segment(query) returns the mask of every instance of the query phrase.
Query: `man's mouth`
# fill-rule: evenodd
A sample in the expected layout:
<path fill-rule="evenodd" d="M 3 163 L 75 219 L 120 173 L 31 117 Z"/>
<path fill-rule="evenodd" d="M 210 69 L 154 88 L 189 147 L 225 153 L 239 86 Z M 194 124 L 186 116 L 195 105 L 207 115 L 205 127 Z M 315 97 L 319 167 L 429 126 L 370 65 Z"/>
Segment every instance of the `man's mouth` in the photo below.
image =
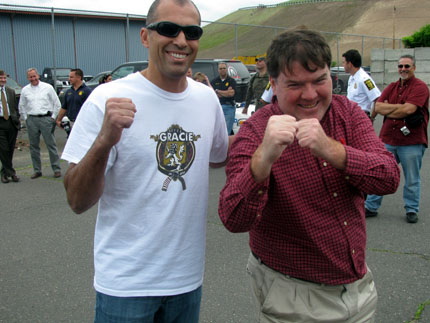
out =
<path fill-rule="evenodd" d="M 173 57 L 179 59 L 183 59 L 187 57 L 187 54 L 174 52 L 167 52 Z"/>
<path fill-rule="evenodd" d="M 317 101 L 316 103 L 310 104 L 300 104 L 300 106 L 304 109 L 312 109 L 316 107 L 318 103 Z"/>

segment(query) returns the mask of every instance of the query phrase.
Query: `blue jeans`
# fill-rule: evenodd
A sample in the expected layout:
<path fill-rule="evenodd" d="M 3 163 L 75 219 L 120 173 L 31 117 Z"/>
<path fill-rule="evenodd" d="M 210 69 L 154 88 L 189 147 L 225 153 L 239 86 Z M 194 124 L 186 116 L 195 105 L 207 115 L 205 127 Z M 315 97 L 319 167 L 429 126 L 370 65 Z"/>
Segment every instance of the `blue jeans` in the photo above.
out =
<path fill-rule="evenodd" d="M 222 107 L 225 118 L 227 128 L 227 132 L 229 136 L 230 135 L 232 130 L 235 117 L 235 107 L 231 105 L 226 105 L 225 103 Z"/>
<path fill-rule="evenodd" d="M 198 323 L 199 319 L 201 296 L 202 291 L 201 286 L 195 290 L 184 294 L 169 296 L 139 297 L 116 297 L 107 295 L 97 292 L 96 297 L 95 323 L 183 323 Z"/>
<path fill-rule="evenodd" d="M 386 144 L 386 148 L 395 156 L 397 162 L 402 165 L 405 181 L 403 192 L 404 206 L 406 213 L 411 212 L 418 213 L 420 200 L 420 171 L 422 164 L 422 159 L 426 148 L 423 144 L 404 146 L 393 146 Z M 368 195 L 368 196 L 365 202 L 365 207 L 371 211 L 377 211 L 382 203 L 382 196 L 374 195 Z"/>

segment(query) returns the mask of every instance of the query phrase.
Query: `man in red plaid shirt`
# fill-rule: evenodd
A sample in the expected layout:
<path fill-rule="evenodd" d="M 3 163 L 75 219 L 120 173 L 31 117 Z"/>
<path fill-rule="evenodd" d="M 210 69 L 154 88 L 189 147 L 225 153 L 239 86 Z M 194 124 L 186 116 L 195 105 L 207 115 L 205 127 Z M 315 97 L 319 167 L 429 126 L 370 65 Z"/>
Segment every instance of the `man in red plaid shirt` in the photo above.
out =
<path fill-rule="evenodd" d="M 267 64 L 275 99 L 271 104 L 259 110 L 242 126 L 233 143 L 227 168 L 227 182 L 220 195 L 219 215 L 227 229 L 233 232 L 249 232 L 251 252 L 247 268 L 251 279 L 259 322 L 372 322 L 376 308 L 377 294 L 372 275 L 365 261 L 366 229 L 363 193 L 383 195 L 396 192 L 401 174 L 393 155 L 387 151 L 377 136 L 369 119 L 359 106 L 342 96 L 332 95 L 332 83 L 330 75 L 331 54 L 329 46 L 320 34 L 309 30 L 293 30 L 279 35 L 271 44 L 267 53 Z"/>

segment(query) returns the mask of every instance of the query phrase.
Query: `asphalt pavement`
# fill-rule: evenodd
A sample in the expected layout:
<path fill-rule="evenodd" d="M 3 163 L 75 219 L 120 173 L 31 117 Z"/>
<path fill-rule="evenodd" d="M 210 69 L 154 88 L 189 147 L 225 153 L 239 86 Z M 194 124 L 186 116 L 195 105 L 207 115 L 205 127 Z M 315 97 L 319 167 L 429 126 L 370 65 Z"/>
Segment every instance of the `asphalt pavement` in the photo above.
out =
<path fill-rule="evenodd" d="M 54 178 L 46 149 L 42 143 L 43 177 L 31 181 L 32 169 L 26 132 L 22 131 L 19 137 L 19 149 L 15 151 L 14 164 L 21 179 L 19 183 L 0 184 L 0 322 L 56 322 L 93 322 L 95 293 L 92 287 L 93 265 L 92 253 L 94 228 L 96 217 L 96 206 L 81 215 L 74 214 L 68 206 L 61 178 Z M 418 224 L 406 224 L 402 196 L 403 181 L 396 193 L 385 197 L 378 216 L 367 220 L 368 241 L 367 250 L 367 262 L 373 272 L 379 296 L 376 323 L 413 322 L 415 315 L 419 315 L 419 323 L 430 323 L 430 304 L 420 313 L 420 304 L 430 301 L 430 197 L 427 189 L 430 185 L 430 153 L 426 152 L 423 163 L 421 208 Z M 218 197 L 225 180 L 224 169 L 211 169 L 210 176 L 206 266 L 200 321 L 206 323 L 253 323 L 253 307 L 248 278 L 245 269 L 249 251 L 247 234 L 231 234 L 223 227 L 217 215 Z M 59 150 L 62 151 L 66 139 L 63 131 L 57 128 L 56 135 Z M 381 122 L 380 116 L 375 123 L 375 128 L 379 130 Z M 68 165 L 62 161 L 63 175 Z"/>

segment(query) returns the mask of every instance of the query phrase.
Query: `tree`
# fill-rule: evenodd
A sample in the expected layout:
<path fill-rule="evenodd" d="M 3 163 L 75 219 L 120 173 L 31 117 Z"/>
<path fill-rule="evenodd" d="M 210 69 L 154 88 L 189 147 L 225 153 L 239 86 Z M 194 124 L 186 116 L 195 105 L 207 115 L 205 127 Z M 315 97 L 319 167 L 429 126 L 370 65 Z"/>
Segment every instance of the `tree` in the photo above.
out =
<path fill-rule="evenodd" d="M 430 47 L 430 24 L 428 24 L 424 26 L 418 31 L 409 36 L 407 36 L 402 39 L 403 43 L 406 48 L 425 47 Z"/>

